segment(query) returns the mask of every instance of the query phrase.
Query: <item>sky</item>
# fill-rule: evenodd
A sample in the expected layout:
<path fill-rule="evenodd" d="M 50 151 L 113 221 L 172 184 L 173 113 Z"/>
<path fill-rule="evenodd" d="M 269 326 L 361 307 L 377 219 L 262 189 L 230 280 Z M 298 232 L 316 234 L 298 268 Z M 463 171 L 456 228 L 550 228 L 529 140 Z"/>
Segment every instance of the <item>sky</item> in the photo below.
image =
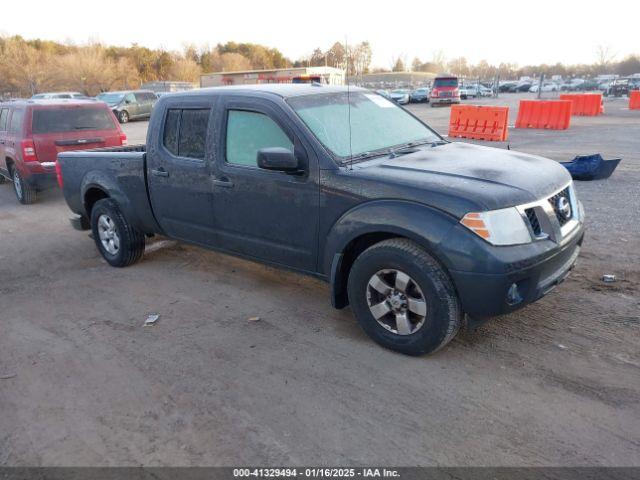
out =
<path fill-rule="evenodd" d="M 465 0 L 431 2 L 407 0 L 395 3 L 324 0 L 319 1 L 257 0 L 155 2 L 113 0 L 97 2 L 93 0 L 19 1 L 7 0 L 3 6 L 0 34 L 70 42 L 81 44 L 93 41 L 124 46 L 136 43 L 149 47 L 179 50 L 187 43 L 215 45 L 229 41 L 258 43 L 277 48 L 293 60 L 309 55 L 317 46 L 326 51 L 336 40 L 353 44 L 366 40 L 371 43 L 373 54 L 372 66 L 389 68 L 395 58 L 430 60 L 435 51 L 442 50 L 448 59 L 464 56 L 472 63 L 485 59 L 491 63 L 511 62 L 520 65 L 547 63 L 594 63 L 598 46 L 608 46 L 619 60 L 632 53 L 640 53 L 639 19 L 640 1 L 614 0 L 615 13 L 607 14 L 602 2 L 550 0 L 527 1 L 523 0 L 495 1 Z"/>

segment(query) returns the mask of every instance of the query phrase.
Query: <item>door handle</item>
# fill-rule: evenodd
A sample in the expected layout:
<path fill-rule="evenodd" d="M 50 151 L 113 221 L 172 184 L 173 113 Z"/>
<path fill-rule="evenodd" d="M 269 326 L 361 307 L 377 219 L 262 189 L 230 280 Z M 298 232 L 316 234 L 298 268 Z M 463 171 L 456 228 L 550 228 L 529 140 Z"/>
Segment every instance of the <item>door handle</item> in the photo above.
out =
<path fill-rule="evenodd" d="M 233 182 L 227 178 L 213 178 L 211 183 L 215 186 L 223 187 L 225 188 L 229 188 L 233 187 Z"/>
<path fill-rule="evenodd" d="M 160 177 L 169 177 L 169 172 L 167 172 L 164 168 L 160 168 L 158 169 L 152 169 L 151 171 L 152 175 Z"/>

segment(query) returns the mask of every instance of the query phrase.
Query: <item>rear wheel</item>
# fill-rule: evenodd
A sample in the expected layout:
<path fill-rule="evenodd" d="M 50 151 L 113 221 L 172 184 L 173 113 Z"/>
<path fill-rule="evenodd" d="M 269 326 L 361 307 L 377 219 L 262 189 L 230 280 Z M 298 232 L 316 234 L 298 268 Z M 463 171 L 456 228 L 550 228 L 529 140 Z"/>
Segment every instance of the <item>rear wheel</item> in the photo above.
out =
<path fill-rule="evenodd" d="M 114 200 L 108 198 L 97 201 L 91 212 L 91 226 L 95 243 L 104 259 L 111 265 L 115 267 L 123 267 L 133 264 L 141 258 L 144 252 L 145 244 L 144 234 L 131 226 Z"/>
<path fill-rule="evenodd" d="M 129 119 L 129 115 L 127 111 L 123 110 L 118 113 L 118 119 L 121 124 L 128 123 Z"/>
<path fill-rule="evenodd" d="M 372 339 L 384 347 L 410 355 L 418 355 L 432 353 L 446 345 L 457 333 L 462 322 L 462 314 L 456 292 L 447 274 L 433 257 L 413 242 L 405 239 L 393 239 L 381 242 L 369 248 L 356 259 L 349 274 L 348 285 L 349 300 L 359 324 Z"/>
<path fill-rule="evenodd" d="M 29 183 L 24 181 L 19 171 L 14 168 L 12 172 L 12 177 L 13 181 L 14 191 L 19 202 L 25 205 L 32 204 L 36 201 L 37 195 L 36 189 Z"/>

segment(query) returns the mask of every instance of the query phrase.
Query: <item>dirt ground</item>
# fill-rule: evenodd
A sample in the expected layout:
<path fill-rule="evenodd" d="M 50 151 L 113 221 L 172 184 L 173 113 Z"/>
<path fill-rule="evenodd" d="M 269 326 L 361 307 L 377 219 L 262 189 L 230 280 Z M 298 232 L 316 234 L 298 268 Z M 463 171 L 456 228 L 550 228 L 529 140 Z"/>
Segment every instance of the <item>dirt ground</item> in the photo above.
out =
<path fill-rule="evenodd" d="M 343 465 L 640 466 L 640 113 L 626 110 L 626 99 L 607 99 L 605 117 L 573 119 L 570 131 L 509 130 L 511 147 L 561 160 L 596 152 L 625 158 L 611 180 L 576 184 L 588 216 L 588 232 L 579 263 L 571 278 L 542 300 L 515 314 L 494 320 L 473 333 L 463 333 L 442 351 L 431 357 L 411 358 L 381 349 L 361 332 L 349 310 L 332 310 L 328 286 L 319 281 L 163 239 L 149 243 L 143 262 L 126 269 L 112 269 L 101 258 L 87 233 L 74 231 L 68 224 L 68 209 L 58 191 L 48 192 L 35 206 L 18 206 L 10 184 L 0 185 L 0 466 L 155 465 Z M 409 108 L 445 134 L 449 109 L 412 104 Z M 513 124 L 518 96 L 508 95 L 476 102 L 511 106 Z M 125 125 L 131 144 L 143 138 L 147 122 Z M 150 312 L 162 315 L 155 327 L 142 326 Z M 617 283 L 603 284 L 602 274 L 617 274 Z"/>

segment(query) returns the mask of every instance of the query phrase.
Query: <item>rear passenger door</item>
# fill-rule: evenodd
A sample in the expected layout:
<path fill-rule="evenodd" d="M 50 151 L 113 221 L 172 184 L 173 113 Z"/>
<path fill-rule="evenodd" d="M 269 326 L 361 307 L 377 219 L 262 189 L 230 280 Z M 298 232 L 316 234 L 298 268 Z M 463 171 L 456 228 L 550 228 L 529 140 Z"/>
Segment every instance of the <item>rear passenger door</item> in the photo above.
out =
<path fill-rule="evenodd" d="M 138 113 L 139 116 L 144 117 L 149 115 L 151 111 L 151 104 L 149 96 L 146 92 L 138 92 L 134 93 L 139 110 Z"/>
<path fill-rule="evenodd" d="M 141 108 L 137 98 L 134 93 L 127 93 L 125 96 L 125 108 L 129 114 L 129 118 L 138 118 L 140 115 Z"/>
<path fill-rule="evenodd" d="M 201 244 L 211 244 L 214 218 L 210 170 L 210 165 L 214 157 L 211 145 L 213 142 L 210 121 L 212 106 L 212 100 L 200 100 L 185 102 L 184 100 L 174 106 L 166 108 L 158 124 L 149 127 L 152 132 L 147 152 L 149 192 L 155 217 L 165 233 L 173 237 Z"/>

